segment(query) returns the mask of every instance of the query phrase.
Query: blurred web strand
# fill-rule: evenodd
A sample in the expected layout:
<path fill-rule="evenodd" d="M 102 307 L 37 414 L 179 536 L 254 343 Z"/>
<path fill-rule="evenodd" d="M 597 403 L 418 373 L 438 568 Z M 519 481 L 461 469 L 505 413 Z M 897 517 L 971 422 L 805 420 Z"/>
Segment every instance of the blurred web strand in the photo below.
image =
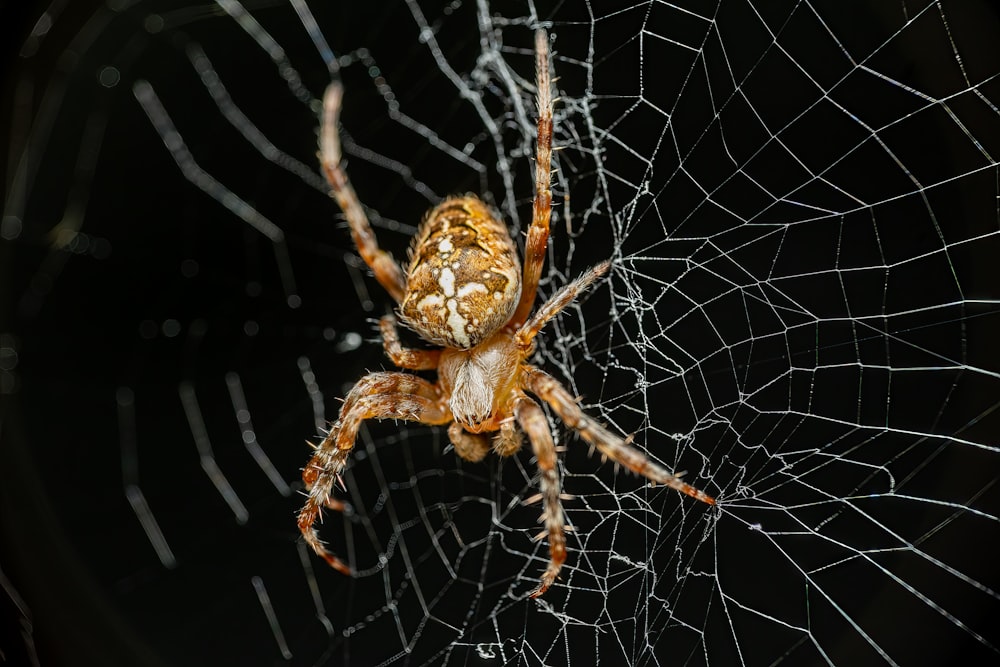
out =
<path fill-rule="evenodd" d="M 204 50 L 199 44 L 192 42 L 187 45 L 186 52 L 191 63 L 222 115 L 238 133 L 266 159 L 299 178 L 305 183 L 324 194 L 329 194 L 329 185 L 317 171 L 278 148 L 233 101 L 221 79 Z M 439 198 L 425 183 L 414 178 L 408 166 L 400 162 L 386 158 L 355 144 L 349 137 L 344 136 L 344 151 L 400 175 L 404 183 L 423 195 L 431 202 Z M 246 19 L 240 23 L 247 30 L 251 30 L 256 42 L 276 59 L 275 63 L 282 72 L 292 68 L 284 57 L 282 49 L 276 47 L 272 38 L 251 18 L 241 13 L 242 7 L 237 3 L 227 3 L 227 7 Z M 368 311 L 374 307 L 359 269 L 368 270 L 352 253 L 345 253 L 344 258 L 361 302 Z M 284 282 L 294 285 L 294 275 L 285 250 L 279 258 L 279 266 Z M 316 102 L 302 87 L 292 89 L 301 100 L 305 94 L 311 102 Z M 290 81 L 300 83 L 299 76 L 290 76 Z M 297 296 L 290 299 L 292 306 L 298 303 Z M 373 222 L 377 225 L 378 217 L 373 213 Z M 172 128 L 164 124 L 163 129 L 169 132 Z M 186 178 L 190 172 L 181 167 Z M 188 156 L 180 155 L 181 159 L 187 160 Z"/>
<path fill-rule="evenodd" d="M 204 50 L 196 43 L 190 43 L 187 48 L 188 57 L 223 116 L 262 156 L 298 177 L 305 183 L 324 193 L 329 191 L 329 185 L 315 170 L 276 147 L 233 101 Z"/>
<path fill-rule="evenodd" d="M 275 252 L 277 264 L 288 303 L 292 308 L 300 304 L 284 233 L 281 229 L 199 166 L 177 130 L 151 85 L 146 81 L 140 80 L 133 85 L 133 93 L 185 178 L 271 241 Z"/>
<path fill-rule="evenodd" d="M 255 20 L 237 0 L 218 0 L 219 4 L 260 47 L 270 57 L 279 73 L 287 82 L 292 93 L 314 110 L 318 102 L 304 86 L 299 75 L 287 58 L 285 51 L 263 27 Z M 482 175 L 486 173 L 486 167 L 461 150 L 443 141 L 435 131 L 401 111 L 389 84 L 378 74 L 380 70 L 367 50 L 361 49 L 357 55 L 374 78 L 375 85 L 386 103 L 388 117 L 426 140 L 430 145 Z M 435 204 L 440 198 L 426 184 L 415 178 L 406 164 L 375 153 L 353 143 L 346 132 L 341 138 L 343 151 L 401 175 L 406 183 Z M 327 43 L 306 3 L 296 0 L 292 4 L 304 28 L 317 50 L 333 80 L 339 80 L 340 64 Z"/>
<path fill-rule="evenodd" d="M 319 52 L 320 56 L 327 66 L 332 79 L 339 79 L 340 66 L 329 46 L 307 4 L 302 0 L 290 0 L 290 1 L 311 40 Z"/>
<path fill-rule="evenodd" d="M 255 576 L 251 578 L 251 583 L 254 589 L 271 631 L 282 655 L 285 660 L 290 660 L 293 656 L 285 639 L 263 580 L 260 576 Z"/>
<path fill-rule="evenodd" d="M 243 389 L 239 374 L 231 372 L 226 375 L 226 381 L 236 418 L 242 432 L 242 439 L 248 452 L 276 489 L 282 496 L 287 497 L 291 495 L 291 489 L 281 476 L 271 460 L 258 442 L 252 423 L 249 409 Z"/>
<path fill-rule="evenodd" d="M 303 84 L 297 71 L 288 59 L 284 50 L 242 5 L 236 0 L 216 0 L 217 4 L 238 23 L 243 30 L 256 41 L 259 46 L 267 53 L 276 66 L 279 74 L 286 82 L 292 93 L 301 101 L 307 104 L 313 103 L 313 96 Z"/>
<path fill-rule="evenodd" d="M 147 537 L 162 565 L 169 569 L 176 567 L 177 561 L 139 485 L 139 469 L 137 449 L 137 433 L 134 404 L 134 392 L 129 387 L 120 387 L 116 393 L 123 482 L 127 500 L 138 519 Z"/>
<path fill-rule="evenodd" d="M 307 584 L 314 607 L 316 611 L 316 616 L 320 621 L 330 636 L 334 636 L 334 629 L 332 624 L 327 616 L 325 607 L 316 577 L 312 561 L 313 551 L 301 540 L 297 540 L 296 544 L 301 566 L 306 576 Z"/>
<path fill-rule="evenodd" d="M 198 451 L 202 468 L 226 503 L 230 508 L 239 524 L 245 524 L 249 517 L 248 510 L 239 497 L 218 465 L 206 428 L 193 384 L 189 382 L 182 382 L 179 387 L 180 399 Z"/>
<path fill-rule="evenodd" d="M 307 356 L 303 356 L 298 359 L 297 364 L 308 395 L 313 408 L 314 422 L 317 434 L 323 432 L 326 427 L 325 402 L 309 360 Z"/>

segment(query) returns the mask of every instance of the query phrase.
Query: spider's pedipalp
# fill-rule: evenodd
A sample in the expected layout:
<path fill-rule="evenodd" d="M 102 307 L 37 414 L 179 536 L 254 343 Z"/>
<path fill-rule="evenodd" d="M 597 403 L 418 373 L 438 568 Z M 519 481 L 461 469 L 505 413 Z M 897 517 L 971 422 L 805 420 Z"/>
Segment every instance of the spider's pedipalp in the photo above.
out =
<path fill-rule="evenodd" d="M 514 412 L 518 422 L 527 435 L 532 446 L 540 473 L 540 489 L 543 502 L 542 519 L 546 527 L 541 536 L 548 535 L 550 560 L 538 587 L 530 594 L 534 599 L 545 593 L 557 577 L 566 558 L 565 523 L 561 501 L 560 483 L 557 466 L 557 457 L 551 433 L 545 415 L 537 403 L 526 396 L 520 395 L 514 403 Z"/>
<path fill-rule="evenodd" d="M 482 460 L 490 451 L 489 437 L 483 434 L 468 433 L 458 422 L 452 422 L 448 430 L 449 439 L 459 457 L 470 462 L 477 462 Z"/>
<path fill-rule="evenodd" d="M 498 456 L 505 457 L 512 456 L 520 450 L 522 445 L 522 439 L 520 431 L 515 423 L 513 418 L 502 421 L 498 434 L 494 437 L 493 444 L 493 450 Z"/>
<path fill-rule="evenodd" d="M 328 550 L 319 539 L 313 526 L 321 516 L 321 509 L 330 504 L 333 485 L 338 479 L 354 446 L 358 430 L 363 421 L 369 419 L 401 419 L 434 425 L 448 423 L 452 419 L 446 403 L 436 385 L 417 377 L 402 373 L 380 372 L 365 376 L 351 389 L 342 406 L 339 417 L 303 471 L 303 481 L 307 490 L 307 500 L 298 516 L 298 526 L 307 544 L 332 567 L 345 574 L 351 574 L 350 567 Z"/>
<path fill-rule="evenodd" d="M 716 505 L 715 499 L 693 486 L 681 480 L 679 476 L 671 473 L 651 460 L 639 450 L 629 444 L 622 438 L 610 432 L 585 413 L 571 395 L 555 378 L 534 367 L 526 366 L 524 370 L 526 388 L 550 405 L 566 425 L 574 430 L 587 442 L 596 448 L 603 456 L 644 477 L 655 483 L 662 484 L 710 505 Z"/>

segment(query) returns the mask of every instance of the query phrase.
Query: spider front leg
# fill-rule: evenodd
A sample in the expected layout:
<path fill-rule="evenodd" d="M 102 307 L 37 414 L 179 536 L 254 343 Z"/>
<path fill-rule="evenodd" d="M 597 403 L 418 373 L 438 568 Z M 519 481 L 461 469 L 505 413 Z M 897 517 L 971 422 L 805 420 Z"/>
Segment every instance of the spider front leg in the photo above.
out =
<path fill-rule="evenodd" d="M 298 526 L 307 544 L 333 568 L 345 574 L 351 575 L 350 567 L 325 548 L 315 531 L 314 524 L 321 515 L 322 508 L 328 505 L 333 485 L 344 468 L 362 422 L 368 419 L 400 419 L 432 425 L 444 424 L 452 420 L 450 411 L 437 386 L 423 379 L 403 373 L 379 372 L 363 377 L 351 390 L 345 400 L 338 419 L 303 471 L 303 478 L 307 491 L 307 500 L 298 516 Z"/>
<path fill-rule="evenodd" d="M 628 442 L 609 431 L 583 412 L 577 402 L 557 380 L 539 369 L 527 366 L 524 371 L 524 386 L 551 406 L 565 424 L 576 431 L 584 440 L 598 449 L 605 456 L 653 482 L 665 485 L 698 500 L 711 505 L 716 504 L 716 500 L 655 463 Z"/>
<path fill-rule="evenodd" d="M 379 248 L 377 240 L 359 199 L 341 163 L 342 156 L 337 125 L 343 97 L 343 87 L 339 81 L 334 81 L 328 85 L 323 98 L 323 112 L 320 133 L 320 149 L 319 154 L 324 174 L 332 189 L 332 193 L 348 222 L 355 245 L 364 261 L 373 271 L 376 279 L 387 291 L 397 303 L 402 302 L 406 289 L 403 271 L 389 253 Z"/>
<path fill-rule="evenodd" d="M 543 501 L 543 511 L 542 516 L 548 537 L 550 560 L 538 587 L 530 594 L 534 599 L 544 594 L 555 580 L 566 558 L 565 522 L 560 497 L 560 484 L 557 467 L 557 456 L 551 433 L 544 414 L 538 404 L 526 396 L 522 395 L 516 399 L 514 406 L 515 417 L 527 435 L 533 449 L 541 475 L 540 488 Z"/>
<path fill-rule="evenodd" d="M 535 179 L 535 193 L 532 222 L 527 232 L 525 246 L 521 297 L 511 321 L 515 323 L 524 323 L 532 309 L 545 259 L 550 229 L 551 203 L 551 164 L 553 121 L 553 100 L 551 92 L 552 75 L 549 60 L 548 37 L 544 30 L 538 30 L 535 34 L 537 100 L 539 117 L 537 123 Z"/>

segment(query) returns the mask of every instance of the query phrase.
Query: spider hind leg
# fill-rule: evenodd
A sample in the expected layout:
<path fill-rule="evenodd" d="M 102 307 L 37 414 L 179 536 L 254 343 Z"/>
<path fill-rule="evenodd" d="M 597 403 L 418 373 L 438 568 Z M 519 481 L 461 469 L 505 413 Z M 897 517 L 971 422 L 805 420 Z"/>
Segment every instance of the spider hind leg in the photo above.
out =
<path fill-rule="evenodd" d="M 537 403 L 526 396 L 521 396 L 515 402 L 514 411 L 518 422 L 527 434 L 535 455 L 540 473 L 540 487 L 543 503 L 543 511 L 541 519 L 544 522 L 549 544 L 549 562 L 538 586 L 530 595 L 535 598 L 544 594 L 556 579 L 566 558 L 565 521 L 561 502 L 559 477 L 557 465 L 557 453 L 545 415 Z"/>

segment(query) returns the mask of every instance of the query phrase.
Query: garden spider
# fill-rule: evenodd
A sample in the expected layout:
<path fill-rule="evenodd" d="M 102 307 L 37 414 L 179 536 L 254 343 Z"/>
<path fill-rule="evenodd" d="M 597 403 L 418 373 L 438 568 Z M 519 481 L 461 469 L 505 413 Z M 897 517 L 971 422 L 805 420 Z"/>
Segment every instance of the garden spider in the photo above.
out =
<path fill-rule="evenodd" d="M 324 94 L 319 156 L 333 195 L 346 217 L 358 252 L 398 305 L 402 322 L 439 349 L 406 349 L 400 344 L 395 317 L 387 314 L 379 323 L 385 351 L 395 365 L 407 370 L 437 370 L 437 383 L 401 372 L 375 372 L 361 378 L 346 397 L 337 420 L 302 471 L 308 496 L 297 522 L 307 544 L 333 568 L 350 575 L 350 567 L 324 547 L 313 527 L 323 508 L 342 509 L 343 504 L 329 496 L 355 443 L 360 424 L 367 419 L 403 419 L 430 425 L 449 425 L 448 436 L 457 454 L 467 461 L 478 462 L 491 450 L 508 457 L 521 449 L 522 431 L 528 435 L 541 475 L 542 518 L 549 543 L 549 563 L 531 597 L 541 596 L 553 583 L 566 559 L 565 523 L 561 502 L 556 450 L 545 413 L 526 391 L 545 401 L 562 421 L 606 457 L 639 474 L 711 505 L 715 500 L 659 466 L 630 444 L 583 413 L 576 400 L 556 379 L 527 362 L 534 350 L 533 340 L 542 327 L 608 270 L 609 262 L 600 263 L 558 291 L 532 315 L 549 233 L 551 202 L 550 182 L 553 105 L 547 34 L 541 29 L 535 33 L 538 109 L 534 214 L 527 233 L 523 274 L 515 246 L 504 223 L 474 194 L 449 198 L 428 211 L 414 239 L 406 274 L 388 253 L 379 248 L 361 204 L 343 168 L 337 126 L 343 93 L 339 80 L 332 81 Z"/>

